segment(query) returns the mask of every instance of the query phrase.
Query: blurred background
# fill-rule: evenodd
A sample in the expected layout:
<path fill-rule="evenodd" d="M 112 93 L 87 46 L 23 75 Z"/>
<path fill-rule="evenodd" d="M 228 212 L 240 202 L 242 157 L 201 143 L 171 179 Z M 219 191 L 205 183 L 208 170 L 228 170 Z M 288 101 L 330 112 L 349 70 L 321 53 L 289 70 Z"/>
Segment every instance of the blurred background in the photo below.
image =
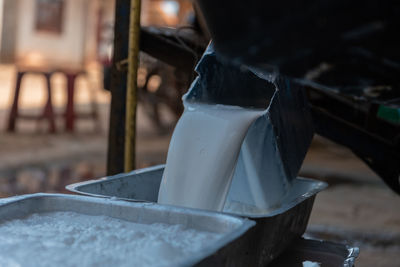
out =
<path fill-rule="evenodd" d="M 106 173 L 110 96 L 107 86 L 110 78 L 108 72 L 112 59 L 115 6 L 114 0 L 0 0 L 0 197 L 39 192 L 65 192 L 65 185 L 85 180 L 104 177 Z M 327 181 L 331 187 L 318 195 L 314 207 L 308 233 L 314 236 L 337 241 L 345 240 L 362 248 L 358 266 L 400 266 L 392 261 L 400 254 L 400 198 L 393 192 L 359 159 L 350 150 L 316 135 L 301 170 L 301 175 Z M 137 168 L 164 163 L 173 128 L 182 110 L 180 98 L 190 84 L 188 77 L 176 75 L 174 68 L 141 53 L 138 78 L 139 90 L 137 152 Z M 180 0 L 142 0 L 142 10 L 141 25 L 149 26 L 181 27 L 192 23 L 193 9 L 190 1 Z"/>
<path fill-rule="evenodd" d="M 0 142 L 0 197 L 37 192 L 65 192 L 64 187 L 67 184 L 96 177 L 103 177 L 106 173 L 106 161 L 109 105 L 110 101 L 110 92 L 105 89 L 104 82 L 109 83 L 109 77 L 105 77 L 111 64 L 115 9 L 115 2 L 110 0 L 33 0 L 0 0 L 0 123 L 1 127 Z M 141 88 L 138 121 L 139 140 L 138 147 L 138 167 L 143 167 L 164 162 L 170 134 L 182 108 L 180 101 L 181 94 L 174 90 L 175 76 L 172 68 L 142 53 L 138 80 Z M 158 26 L 175 27 L 187 24 L 193 12 L 190 1 L 143 0 L 141 22 L 142 26 Z M 68 114 L 68 106 L 69 84 L 72 76 L 74 114 Z M 49 76 L 53 115 L 48 114 L 48 93 L 47 76 Z M 12 114 L 13 104 L 17 90 L 19 91 L 17 112 Z M 55 129 L 50 126 L 54 119 Z M 160 91 L 171 92 L 165 95 Z"/>

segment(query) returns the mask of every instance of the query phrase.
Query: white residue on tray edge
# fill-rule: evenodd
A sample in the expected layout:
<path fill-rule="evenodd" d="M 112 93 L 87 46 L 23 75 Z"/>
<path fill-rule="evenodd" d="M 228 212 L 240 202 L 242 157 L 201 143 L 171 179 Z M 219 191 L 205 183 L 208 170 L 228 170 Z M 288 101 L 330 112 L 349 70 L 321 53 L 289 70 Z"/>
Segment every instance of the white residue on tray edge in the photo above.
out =
<path fill-rule="evenodd" d="M 320 263 L 316 262 L 308 261 L 303 261 L 303 267 L 320 267 Z"/>

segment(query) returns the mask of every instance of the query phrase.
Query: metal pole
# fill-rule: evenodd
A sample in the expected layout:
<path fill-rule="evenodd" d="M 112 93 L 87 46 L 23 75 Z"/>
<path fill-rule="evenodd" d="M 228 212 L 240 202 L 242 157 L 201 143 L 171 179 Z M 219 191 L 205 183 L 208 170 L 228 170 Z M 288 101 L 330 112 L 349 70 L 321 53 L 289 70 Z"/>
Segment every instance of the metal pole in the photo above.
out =
<path fill-rule="evenodd" d="M 130 14 L 129 15 L 131 0 L 116 0 L 114 39 L 113 60 L 111 71 L 111 82 L 110 89 L 112 97 L 111 99 L 109 129 L 108 150 L 107 167 L 107 175 L 114 175 L 124 171 L 125 126 L 126 103 L 127 69 L 119 63 L 128 57 L 129 28 Z"/>
<path fill-rule="evenodd" d="M 129 39 L 128 62 L 128 75 L 126 107 L 125 136 L 124 171 L 129 172 L 135 168 L 135 150 L 136 128 L 136 117 L 137 95 L 137 76 L 139 56 L 140 21 L 141 0 L 131 0 L 130 16 Z"/>

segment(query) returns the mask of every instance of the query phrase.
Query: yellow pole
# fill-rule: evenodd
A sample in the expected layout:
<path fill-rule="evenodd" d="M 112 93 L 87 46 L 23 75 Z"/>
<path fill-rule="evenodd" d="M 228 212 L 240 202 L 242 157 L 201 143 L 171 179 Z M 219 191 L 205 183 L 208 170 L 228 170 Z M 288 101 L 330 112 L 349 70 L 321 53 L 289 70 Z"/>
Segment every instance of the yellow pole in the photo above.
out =
<path fill-rule="evenodd" d="M 127 89 L 126 106 L 125 136 L 124 167 L 125 173 L 135 169 L 135 150 L 136 128 L 136 117 L 137 95 L 137 76 L 139 56 L 140 21 L 141 0 L 131 0 L 129 35 L 128 65 Z"/>

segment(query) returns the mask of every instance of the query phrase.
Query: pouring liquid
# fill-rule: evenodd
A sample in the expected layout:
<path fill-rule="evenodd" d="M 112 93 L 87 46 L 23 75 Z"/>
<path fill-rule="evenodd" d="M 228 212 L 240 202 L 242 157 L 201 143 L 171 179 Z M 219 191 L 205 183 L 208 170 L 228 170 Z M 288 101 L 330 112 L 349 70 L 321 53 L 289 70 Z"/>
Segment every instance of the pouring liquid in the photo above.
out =
<path fill-rule="evenodd" d="M 184 101 L 185 110 L 178 122 L 174 131 L 169 147 L 166 165 L 163 176 L 158 197 L 158 203 L 203 209 L 221 211 L 224 205 L 229 189 L 242 143 L 252 122 L 262 115 L 266 111 L 262 109 L 253 109 L 224 105 L 214 105 Z"/>

